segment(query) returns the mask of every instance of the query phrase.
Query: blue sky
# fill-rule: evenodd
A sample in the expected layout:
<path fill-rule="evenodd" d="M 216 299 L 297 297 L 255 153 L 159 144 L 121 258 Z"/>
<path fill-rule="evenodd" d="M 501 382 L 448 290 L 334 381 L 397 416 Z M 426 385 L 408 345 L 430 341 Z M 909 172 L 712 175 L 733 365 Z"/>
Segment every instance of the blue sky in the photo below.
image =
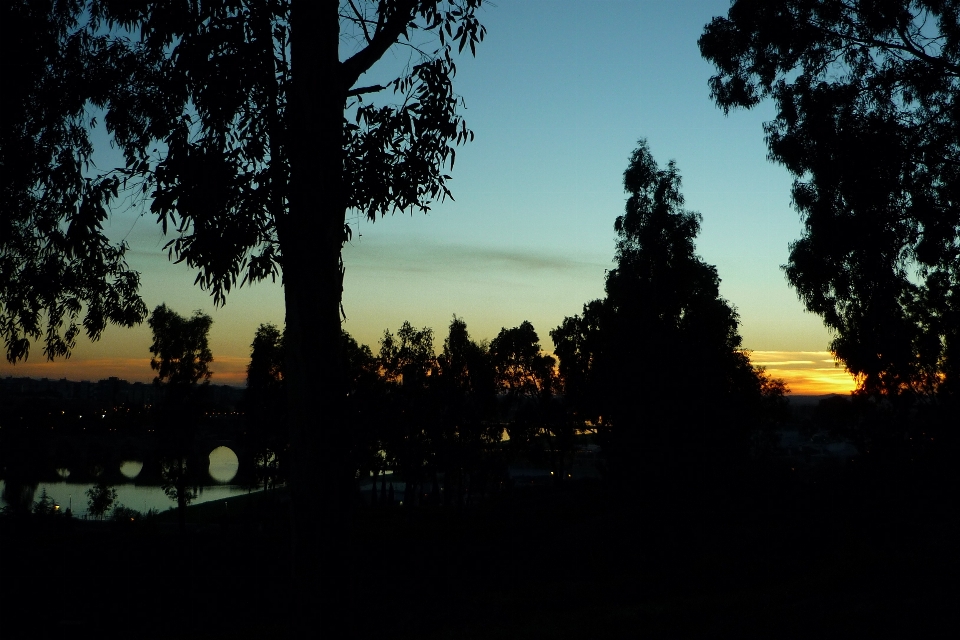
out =
<path fill-rule="evenodd" d="M 501 0 L 486 4 L 480 15 L 488 33 L 475 58 L 460 57 L 455 89 L 466 101 L 465 119 L 477 138 L 459 150 L 450 186 L 456 200 L 436 204 L 430 214 L 400 214 L 371 223 L 355 220 L 354 239 L 344 250 L 346 329 L 375 350 L 384 329 L 396 330 L 404 321 L 434 328 L 438 346 L 454 313 L 465 319 L 474 338 L 493 338 L 500 329 L 531 320 L 549 351 L 549 330 L 603 292 L 604 270 L 611 266 L 614 246 L 613 221 L 623 208 L 622 172 L 639 138 L 646 138 L 657 162 L 677 161 L 688 207 L 704 215 L 697 251 L 720 271 L 722 294 L 739 309 L 744 346 L 755 351 L 754 359 L 791 381 L 796 391 L 849 390 L 849 377 L 830 363 L 829 334 L 818 317 L 805 312 L 779 267 L 787 260 L 789 242 L 801 236 L 800 218 L 790 205 L 790 178 L 784 169 L 767 161 L 761 123 L 773 117 L 770 105 L 726 116 L 710 101 L 707 81 L 714 69 L 701 58 L 696 43 L 705 23 L 728 10 L 729 0 Z M 110 221 L 112 234 L 129 236 L 132 264 L 143 273 L 143 294 L 150 309 L 163 301 L 183 314 L 200 307 L 215 317 L 211 343 L 221 382 L 239 382 L 256 326 L 262 322 L 283 323 L 283 300 L 279 285 L 262 284 L 233 293 L 223 309 L 215 309 L 207 295 L 193 287 L 193 274 L 181 265 L 169 265 L 160 250 L 165 241 L 149 215 L 133 225 L 134 214 L 118 211 Z M 42 364 L 39 348 L 26 366 L 0 365 L 0 375 L 43 375 L 79 379 L 80 367 L 89 362 L 129 379 L 149 379 L 149 331 L 145 326 L 130 330 L 109 328 L 99 344 L 81 343 L 70 363 Z M 402 63 L 407 54 L 398 50 L 387 63 Z"/>

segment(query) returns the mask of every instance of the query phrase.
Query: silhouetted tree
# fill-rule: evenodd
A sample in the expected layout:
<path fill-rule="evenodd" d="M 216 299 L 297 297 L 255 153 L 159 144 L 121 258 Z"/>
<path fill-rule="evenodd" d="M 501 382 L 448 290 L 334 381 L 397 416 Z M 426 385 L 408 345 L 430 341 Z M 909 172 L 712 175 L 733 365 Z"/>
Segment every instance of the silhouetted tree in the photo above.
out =
<path fill-rule="evenodd" d="M 4 113 L 0 128 L 0 335 L 9 362 L 28 358 L 31 341 L 43 340 L 46 357 L 68 356 L 82 327 L 90 339 L 97 340 L 108 322 L 126 327 L 141 323 L 148 311 L 138 294 L 139 274 L 128 267 L 125 258 L 126 244 L 109 242 L 102 229 L 109 204 L 117 199 L 122 180 L 114 174 L 95 175 L 87 170 L 93 151 L 89 130 L 93 126 L 87 110 L 89 103 L 101 104 L 106 91 L 103 74 L 92 72 L 105 55 L 103 38 L 88 38 L 79 24 L 86 3 L 16 0 L 0 5 L 0 20 L 8 34 L 0 43 L 4 67 Z"/>
<path fill-rule="evenodd" d="M 433 329 L 426 327 L 417 330 L 406 320 L 395 335 L 386 330 L 380 342 L 379 364 L 384 378 L 390 386 L 389 399 L 390 424 L 386 425 L 384 437 L 388 452 L 393 456 L 406 484 L 404 503 L 408 506 L 416 506 L 419 488 L 426 477 L 425 467 L 432 452 L 431 437 L 439 408 L 432 402 L 431 385 L 437 371 L 437 364 L 433 346 Z"/>
<path fill-rule="evenodd" d="M 499 387 L 511 395 L 520 395 L 532 397 L 551 392 L 554 380 L 553 371 L 556 361 L 551 356 L 543 354 L 536 331 L 530 321 L 524 321 L 520 326 L 510 329 L 502 328 L 498 335 L 490 344 L 490 356 L 496 371 L 496 381 Z"/>
<path fill-rule="evenodd" d="M 143 193 L 164 231 L 175 235 L 167 246 L 172 257 L 198 270 L 198 280 L 220 305 L 231 287 L 283 275 L 286 309 L 286 365 L 294 471 L 294 524 L 298 540 L 327 539 L 297 551 L 308 567 L 299 594 L 316 593 L 318 576 L 346 576 L 340 515 L 321 521 L 317 495 L 334 511 L 344 513 L 351 503 L 354 471 L 341 453 L 348 438 L 341 426 L 340 367 L 315 364 L 338 362 L 343 278 L 342 245 L 351 236 L 345 213 L 353 208 L 370 219 L 398 210 L 428 210 L 432 201 L 449 196 L 444 166 L 454 164 L 455 146 L 473 138 L 458 112 L 462 101 L 453 93 L 454 49 L 474 48 L 486 33 L 475 15 L 483 0 L 367 0 L 354 2 L 266 1 L 170 3 L 156 0 L 132 3 L 103 0 L 63 3 L 22 0 L 3 4 L 3 24 L 20 38 L 4 40 L 4 55 L 13 65 L 8 86 L 16 105 L 14 115 L 3 120 L 3 207 L 0 326 L 10 360 L 25 357 L 30 341 L 44 334 L 48 356 L 68 353 L 78 329 L 76 320 L 86 307 L 85 329 L 95 339 L 107 322 L 134 324 L 146 316 L 135 275 L 124 263 L 123 244 L 110 243 L 102 229 L 107 205 Z M 125 167 L 101 174 L 83 168 L 92 156 L 88 104 L 104 109 L 106 129 L 125 158 Z M 410 52 L 395 68 L 387 68 L 397 50 Z M 318 570 L 320 549 L 328 550 L 325 570 Z M 26 158 L 23 171 L 9 168 Z M 11 284 L 36 281 L 36 288 Z"/>
<path fill-rule="evenodd" d="M 191 318 L 186 318 L 169 309 L 164 303 L 156 307 L 148 320 L 148 324 L 153 334 L 153 342 L 150 347 L 151 357 L 150 367 L 157 373 L 153 383 L 166 386 L 168 393 L 184 396 L 191 391 L 200 383 L 207 383 L 212 374 L 208 365 L 214 360 L 208 344 L 208 335 L 212 322 L 212 317 L 197 310 Z"/>
<path fill-rule="evenodd" d="M 358 343 L 348 332 L 343 331 L 341 339 L 342 353 L 342 362 L 345 371 L 341 391 L 346 400 L 343 420 L 350 436 L 349 445 L 353 468 L 363 474 L 373 472 L 375 488 L 378 475 L 387 468 L 383 452 L 384 430 L 389 420 L 386 410 L 386 383 L 380 375 L 380 363 L 367 345 Z"/>
<path fill-rule="evenodd" d="M 35 515 L 45 516 L 58 515 L 60 514 L 60 507 L 53 498 L 47 494 L 46 488 L 43 488 L 40 496 L 36 503 L 34 503 L 32 511 Z"/>
<path fill-rule="evenodd" d="M 254 456 L 258 484 L 268 485 L 281 479 L 282 471 L 280 458 L 287 444 L 286 398 L 283 371 L 284 348 L 282 332 L 274 324 L 260 324 L 251 345 L 251 359 L 247 369 L 247 382 L 244 394 L 244 409 L 249 441 L 256 452 Z"/>
<path fill-rule="evenodd" d="M 494 474 L 497 462 L 493 447 L 500 442 L 502 429 L 496 413 L 496 371 L 491 360 L 488 344 L 471 340 L 465 320 L 454 315 L 444 342 L 442 354 L 438 357 L 438 379 L 434 386 L 434 401 L 440 408 L 439 422 L 436 426 L 435 445 L 437 460 L 434 472 L 443 472 L 443 492 L 445 504 L 455 497 L 457 504 L 463 504 L 468 488 L 472 492 L 482 492 L 487 481 Z"/>
<path fill-rule="evenodd" d="M 186 505 L 196 497 L 189 487 L 190 473 L 187 457 L 203 408 L 204 392 L 212 374 L 208 366 L 214 360 L 208 344 L 208 333 L 213 321 L 211 317 L 197 310 L 191 318 L 185 318 L 161 304 L 155 309 L 147 321 L 153 333 L 151 368 L 157 372 L 154 382 L 162 391 L 159 412 L 161 425 L 158 431 L 161 437 L 164 456 L 161 466 L 164 492 L 172 499 L 176 500 L 181 531 L 185 528 Z"/>
<path fill-rule="evenodd" d="M 819 314 L 835 336 L 830 347 L 867 393 L 891 396 L 938 393 L 942 396 L 956 394 L 960 343 L 960 215 L 955 204 L 960 182 L 960 120 L 955 116 L 960 86 L 960 19 L 955 4 L 922 0 L 878 2 L 825 2 L 821 0 L 736 0 L 725 17 L 716 17 L 707 25 L 699 43 L 703 57 L 715 64 L 719 73 L 710 80 L 711 95 L 724 112 L 772 100 L 778 110 L 775 119 L 764 125 L 770 157 L 794 174 L 793 203 L 804 219 L 804 235 L 792 245 L 786 275 L 808 310 Z"/>
<path fill-rule="evenodd" d="M 88 513 L 101 521 L 117 499 L 117 494 L 115 489 L 102 483 L 98 483 L 86 491 L 88 499 Z"/>
<path fill-rule="evenodd" d="M 283 338 L 281 331 L 274 324 L 261 324 L 258 328 L 251 344 L 251 360 L 247 367 L 246 391 L 245 395 L 252 404 L 264 403 L 269 404 L 271 409 L 280 402 L 278 398 L 282 397 L 283 383 L 283 359 L 284 355 Z"/>
<path fill-rule="evenodd" d="M 646 470 L 679 468 L 694 461 L 699 465 L 708 459 L 725 459 L 737 449 L 744 449 L 760 394 L 761 381 L 741 346 L 736 311 L 720 296 L 718 271 L 696 255 L 694 241 L 699 231 L 701 215 L 684 209 L 678 170 L 672 161 L 663 170 L 657 166 L 645 141 L 641 140 L 623 176 L 628 197 L 624 214 L 616 219 L 616 266 L 606 275 L 606 298 L 586 304 L 582 316 L 567 318 L 551 333 L 560 359 L 560 370 L 570 394 L 571 410 L 608 428 L 607 453 L 619 457 L 622 468 L 642 461 Z"/>

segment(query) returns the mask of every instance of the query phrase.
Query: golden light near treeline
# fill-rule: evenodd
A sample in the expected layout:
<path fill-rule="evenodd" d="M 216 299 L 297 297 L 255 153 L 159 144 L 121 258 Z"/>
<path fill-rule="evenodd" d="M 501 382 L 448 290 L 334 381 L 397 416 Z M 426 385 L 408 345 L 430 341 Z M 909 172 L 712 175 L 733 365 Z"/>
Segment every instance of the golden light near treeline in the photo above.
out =
<path fill-rule="evenodd" d="M 826 351 L 779 351 L 757 350 L 749 352 L 751 361 L 755 366 L 763 367 L 769 376 L 785 380 L 792 395 L 848 394 L 857 388 L 855 380 L 843 367 L 837 365 L 831 353 Z M 56 379 L 63 378 L 76 381 L 85 380 L 95 381 L 113 376 L 133 382 L 151 382 L 155 373 L 149 368 L 149 358 L 88 358 L 81 356 L 51 363 L 39 358 L 20 363 L 16 367 L 6 366 L 0 369 L 0 375 Z M 224 356 L 215 358 L 211 366 L 214 372 L 211 383 L 241 386 L 245 384 L 248 357 Z"/>
<path fill-rule="evenodd" d="M 785 380 L 792 395 L 805 395 L 848 394 L 856 389 L 856 383 L 854 377 L 838 364 L 829 351 L 758 351 L 750 352 L 751 363 L 756 366 L 763 367 L 768 375 Z"/>

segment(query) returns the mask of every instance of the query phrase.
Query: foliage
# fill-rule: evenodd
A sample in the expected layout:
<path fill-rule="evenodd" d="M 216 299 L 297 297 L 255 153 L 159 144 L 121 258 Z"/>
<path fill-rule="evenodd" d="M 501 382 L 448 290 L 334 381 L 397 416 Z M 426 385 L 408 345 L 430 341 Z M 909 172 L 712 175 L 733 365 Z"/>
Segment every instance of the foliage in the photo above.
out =
<path fill-rule="evenodd" d="M 139 274 L 126 265 L 126 244 L 109 241 L 102 227 L 112 203 L 117 202 L 120 179 L 113 174 L 89 174 L 93 153 L 90 131 L 97 123 L 88 113 L 89 105 L 102 105 L 108 89 L 96 67 L 109 52 L 106 40 L 79 29 L 84 3 L 13 0 L 0 6 L 0 21 L 9 35 L 0 44 L 4 65 L 4 113 L 0 137 L 0 328 L 7 359 L 12 363 L 28 357 L 31 341 L 43 339 L 46 358 L 69 355 L 82 328 L 91 340 L 97 340 L 108 322 L 127 327 L 142 322 L 148 310 L 138 295 Z"/>
<path fill-rule="evenodd" d="M 110 519 L 115 522 L 134 522 L 139 520 L 143 517 L 139 512 L 122 504 L 118 503 L 113 508 L 110 514 Z"/>
<path fill-rule="evenodd" d="M 499 463 L 495 445 L 500 442 L 503 427 L 498 419 L 496 371 L 487 344 L 471 339 L 465 320 L 454 316 L 450 324 L 441 355 L 436 356 L 433 351 L 434 331 L 430 328 L 416 329 L 407 321 L 396 334 L 385 331 L 378 360 L 378 381 L 364 385 L 363 408 L 358 414 L 367 416 L 367 429 L 374 439 L 366 446 L 376 460 L 360 467 L 365 470 L 392 468 L 398 471 L 408 485 L 404 504 L 415 504 L 423 484 L 433 482 L 433 499 L 438 501 L 441 491 L 445 504 L 453 501 L 462 504 L 470 494 L 483 493 L 496 473 Z"/>
<path fill-rule="evenodd" d="M 24 39 L 13 46 L 29 50 L 34 35 L 50 32 L 53 49 L 79 44 L 78 63 L 61 66 L 45 59 L 23 71 L 38 105 L 48 98 L 36 87 L 60 85 L 76 89 L 66 111 L 37 109 L 46 129 L 89 129 L 88 104 L 101 110 L 110 142 L 124 154 L 124 166 L 107 172 L 89 171 L 94 206 L 108 193 L 147 208 L 169 239 L 168 256 L 197 270 L 197 282 L 221 305 L 232 287 L 283 276 L 287 330 L 285 370 L 288 386 L 293 463 L 296 540 L 325 536 L 326 542 L 303 547 L 305 575 L 314 575 L 325 553 L 327 575 L 346 575 L 345 560 L 325 550 L 341 548 L 340 531 L 305 506 L 319 494 L 330 498 L 334 510 L 346 512 L 353 472 L 342 453 L 348 440 L 339 417 L 344 408 L 339 366 L 316 367 L 316 361 L 334 364 L 340 355 L 343 274 L 342 247 L 352 232 L 345 216 L 350 208 L 371 220 L 392 211 L 428 210 L 432 202 L 449 196 L 447 169 L 454 167 L 455 147 L 473 138 L 461 116 L 462 102 L 453 91 L 455 49 L 474 51 L 486 32 L 476 16 L 483 0 L 357 0 L 345 4 L 275 0 L 215 0 L 172 4 L 164 0 L 62 2 L 63 27 L 46 28 L 57 13 L 47 3 L 36 28 L 22 23 Z M 100 209 L 80 218 L 79 230 L 90 229 L 95 242 L 77 246 L 55 244 L 48 252 L 56 261 L 82 254 L 83 285 L 72 288 L 70 278 L 49 277 L 41 288 L 23 289 L 16 268 L 40 263 L 51 230 L 69 226 L 71 208 L 55 209 L 40 227 L 7 214 L 6 202 L 25 202 L 64 164 L 49 154 L 31 158 L 37 173 L 15 183 L 3 195 L 3 261 L 14 255 L 0 282 L 0 325 L 10 358 L 24 357 L 40 323 L 32 309 L 48 306 L 47 354 L 68 354 L 74 333 L 60 340 L 57 309 L 91 309 L 87 332 L 95 339 L 106 322 L 136 323 L 146 316 L 122 253 L 104 251 Z M 318 586 L 305 580 L 301 591 L 306 602 Z M 26 58 L 15 49 L 6 57 L 17 65 Z M 10 251 L 25 236 L 22 258 Z M 53 87 L 54 103 L 64 97 Z"/>
<path fill-rule="evenodd" d="M 395 336 L 386 329 L 380 341 L 380 365 L 387 380 L 406 386 L 425 386 L 428 378 L 436 368 L 436 363 L 433 345 L 433 329 L 426 327 L 417 330 L 406 320 Z"/>
<path fill-rule="evenodd" d="M 117 497 L 117 493 L 115 489 L 102 483 L 98 483 L 86 491 L 88 499 L 88 510 L 89 514 L 102 520 L 113 505 Z"/>
<path fill-rule="evenodd" d="M 358 343 L 345 329 L 341 334 L 341 350 L 346 376 L 346 381 L 349 388 L 349 393 L 353 393 L 360 387 L 370 385 L 379 368 L 376 359 L 368 345 Z"/>
<path fill-rule="evenodd" d="M 495 372 L 489 358 L 489 345 L 484 342 L 477 342 L 471 339 L 465 320 L 454 315 L 448 329 L 448 334 L 444 341 L 442 354 L 438 359 L 439 372 L 443 380 L 450 385 L 465 392 L 472 392 L 481 395 L 489 395 L 495 389 Z"/>
<path fill-rule="evenodd" d="M 247 384 L 244 393 L 244 418 L 248 435 L 263 465 L 258 464 L 257 469 L 280 465 L 276 452 L 285 448 L 287 441 L 287 408 L 283 361 L 284 357 L 282 332 L 273 324 L 260 324 L 251 345 L 251 358 L 247 370 Z M 274 481 L 279 479 L 279 469 L 275 468 L 268 474 Z"/>
<path fill-rule="evenodd" d="M 543 354 L 536 331 L 530 321 L 524 321 L 520 326 L 509 329 L 503 328 L 490 344 L 490 357 L 496 372 L 497 385 L 511 395 L 523 395 L 532 397 L 544 394 L 549 395 L 553 388 L 555 359 L 549 355 Z"/>
<path fill-rule="evenodd" d="M 4 201 L 2 281 L 22 283 L 20 287 L 4 287 L 2 328 L 10 360 L 26 357 L 30 340 L 41 336 L 39 311 L 48 313 L 45 351 L 49 357 L 67 354 L 74 345 L 81 305 L 88 305 L 83 325 L 94 340 L 108 322 L 127 325 L 141 322 L 147 311 L 137 294 L 139 279 L 124 263 L 125 245 L 109 243 L 101 227 L 109 205 L 130 187 L 127 196 L 150 195 L 149 206 L 164 230 L 177 234 L 167 245 L 172 256 L 199 270 L 198 283 L 211 289 L 219 304 L 237 282 L 277 277 L 281 255 L 276 228 L 288 205 L 290 178 L 290 138 L 286 128 L 292 73 L 290 45 L 293 26 L 289 1 L 202 2 L 183 9 L 164 2 L 36 2 L 22 0 L 4 5 L 4 21 L 21 39 L 5 39 L 5 59 L 15 61 L 6 85 L 17 108 L 4 119 L 2 152 Z M 429 209 L 429 199 L 450 195 L 441 168 L 455 159 L 454 145 L 473 138 L 457 112 L 461 102 L 452 90 L 454 46 L 475 48 L 486 32 L 475 16 L 481 0 L 354 2 L 339 19 L 342 34 L 364 44 L 341 64 L 343 108 L 352 118 L 342 124 L 346 205 L 372 217 L 398 209 Z M 90 174 L 92 120 L 87 112 L 90 104 L 104 109 L 106 130 L 127 159 L 124 168 Z M 392 44 L 404 43 L 419 59 L 386 84 L 353 87 Z M 441 46 L 432 52 L 418 46 L 418 33 L 434 33 Z M 397 94 L 400 104 L 376 104 L 362 99 L 381 92 Z"/>
<path fill-rule="evenodd" d="M 744 445 L 760 398 L 761 379 L 741 347 L 736 310 L 720 296 L 718 271 L 696 255 L 694 242 L 700 226 L 701 215 L 684 209 L 679 172 L 672 161 L 663 170 L 656 164 L 645 141 L 640 141 L 623 176 L 628 197 L 624 214 L 616 218 L 616 265 L 606 277 L 606 298 L 585 304 L 582 316 L 568 317 L 552 332 L 570 411 L 582 420 L 590 420 L 612 428 L 614 448 L 627 458 L 642 455 L 646 461 L 664 465 L 681 458 L 700 458 Z"/>
<path fill-rule="evenodd" d="M 161 462 L 161 487 L 168 498 L 177 502 L 178 509 L 182 512 L 186 505 L 196 499 L 197 495 L 189 486 L 189 475 L 187 458 L 183 456 L 166 457 Z"/>
<path fill-rule="evenodd" d="M 191 318 L 185 318 L 162 304 L 155 308 L 148 321 L 153 334 L 153 343 L 150 347 L 152 357 L 150 363 L 151 368 L 156 371 L 155 384 L 165 384 L 174 388 L 191 387 L 202 381 L 207 382 L 212 374 L 208 366 L 214 360 L 208 344 L 208 335 L 212 322 L 212 318 L 198 310 Z"/>
<path fill-rule="evenodd" d="M 861 390 L 870 394 L 954 393 L 960 344 L 960 216 L 955 203 L 960 185 L 960 130 L 956 114 L 960 89 L 960 19 L 955 4 L 922 0 L 879 2 L 844 2 L 816 0 L 736 0 L 725 17 L 713 18 L 698 41 L 704 57 L 716 65 L 718 73 L 710 81 L 712 97 L 725 112 L 771 100 L 778 110 L 775 119 L 764 126 L 770 157 L 794 174 L 793 201 L 804 222 L 803 236 L 792 244 L 786 275 L 809 310 L 820 315 L 835 335 L 830 349 L 857 379 Z"/>
<path fill-rule="evenodd" d="M 60 513 L 60 505 L 51 497 L 47 493 L 46 488 L 42 488 L 40 499 L 33 505 L 33 514 L 42 516 L 59 515 Z"/>
<path fill-rule="evenodd" d="M 281 332 L 274 324 L 260 324 L 251 345 L 251 360 L 247 368 L 247 394 L 270 393 L 282 388 L 283 380 L 283 337 Z"/>
<path fill-rule="evenodd" d="M 482 493 L 498 472 L 500 464 L 497 445 L 502 438 L 502 426 L 496 414 L 496 372 L 487 343 L 474 341 L 469 334 L 466 322 L 454 315 L 449 326 L 442 352 L 438 358 L 438 378 L 435 383 L 434 402 L 441 410 L 437 428 L 439 432 L 435 437 L 436 468 L 444 474 L 443 496 L 447 503 L 454 500 L 461 505 L 465 499 L 467 491 Z"/>

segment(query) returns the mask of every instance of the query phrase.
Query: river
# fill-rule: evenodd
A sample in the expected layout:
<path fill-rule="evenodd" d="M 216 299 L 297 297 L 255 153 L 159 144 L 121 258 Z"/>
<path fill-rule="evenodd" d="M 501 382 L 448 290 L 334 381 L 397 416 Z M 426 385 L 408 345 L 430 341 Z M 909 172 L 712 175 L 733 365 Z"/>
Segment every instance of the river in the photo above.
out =
<path fill-rule="evenodd" d="M 198 504 L 249 492 L 248 488 L 232 483 L 239 468 L 239 462 L 235 453 L 228 447 L 218 447 L 209 454 L 209 465 L 203 482 L 197 488 L 197 498 L 190 504 Z M 143 466 L 141 461 L 129 460 L 122 463 L 119 470 L 127 482 L 111 484 L 117 493 L 116 503 L 143 513 L 152 510 L 163 511 L 176 506 L 176 502 L 170 499 L 158 485 L 137 484 L 136 480 Z M 69 469 L 62 469 L 58 471 L 64 480 L 55 482 L 42 481 L 37 484 L 29 500 L 31 504 L 39 500 L 43 490 L 63 509 L 71 508 L 76 517 L 85 517 L 88 509 L 86 491 L 95 485 L 91 483 L 71 482 Z M 5 500 L 6 488 L 4 481 L 0 479 L 0 507 L 8 506 Z"/>

